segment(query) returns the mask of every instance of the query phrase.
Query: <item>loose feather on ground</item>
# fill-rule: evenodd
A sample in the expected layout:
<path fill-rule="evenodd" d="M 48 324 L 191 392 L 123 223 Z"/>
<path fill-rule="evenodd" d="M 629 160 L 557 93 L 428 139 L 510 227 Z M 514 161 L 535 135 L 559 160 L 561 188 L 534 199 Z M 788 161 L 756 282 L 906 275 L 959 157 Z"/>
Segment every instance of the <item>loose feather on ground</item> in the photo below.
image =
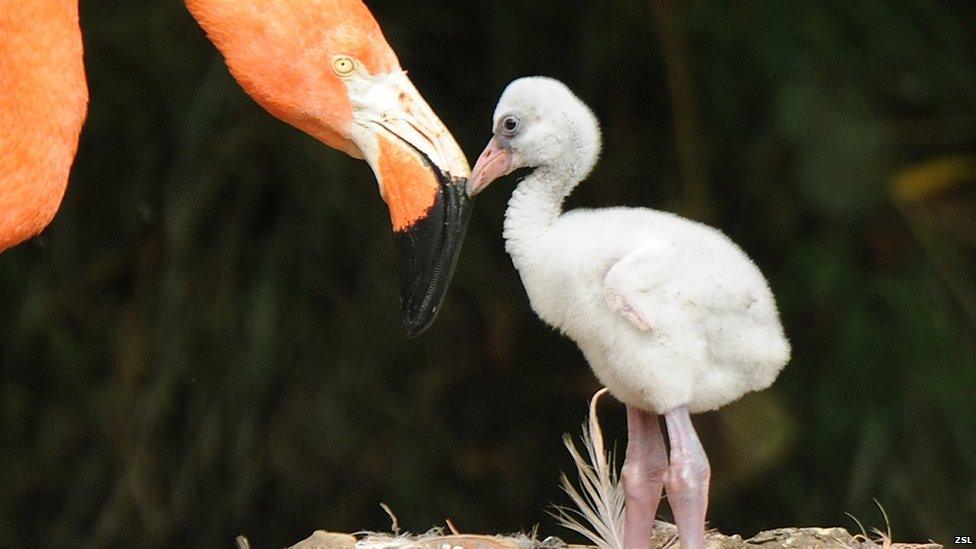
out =
<path fill-rule="evenodd" d="M 624 493 L 614 466 L 614 456 L 605 452 L 602 433 L 597 414 L 597 406 L 601 397 L 608 392 L 604 387 L 591 398 L 588 423 L 583 427 L 582 442 L 588 456 L 583 456 L 569 434 L 564 435 L 564 443 L 573 458 L 579 478 L 579 490 L 564 473 L 560 479 L 564 490 L 574 503 L 576 509 L 558 506 L 552 514 L 562 526 L 580 533 L 601 549 L 619 549 L 623 547 Z"/>

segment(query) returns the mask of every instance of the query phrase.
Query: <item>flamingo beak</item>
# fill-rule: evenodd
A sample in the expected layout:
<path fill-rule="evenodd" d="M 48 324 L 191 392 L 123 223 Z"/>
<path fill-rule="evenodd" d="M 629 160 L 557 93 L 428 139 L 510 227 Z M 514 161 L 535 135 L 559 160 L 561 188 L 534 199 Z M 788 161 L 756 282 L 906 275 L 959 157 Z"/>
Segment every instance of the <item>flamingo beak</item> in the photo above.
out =
<path fill-rule="evenodd" d="M 382 196 L 390 209 L 401 288 L 400 298 L 402 318 L 408 337 L 415 337 L 428 329 L 435 319 L 450 282 L 469 220 L 472 202 L 465 190 L 470 170 L 462 150 L 403 72 L 380 76 L 364 89 L 351 89 L 354 106 L 352 138 L 375 173 Z"/>
<path fill-rule="evenodd" d="M 471 173 L 467 187 L 467 194 L 472 197 L 480 192 L 492 182 L 498 178 L 511 173 L 514 169 L 513 155 L 510 149 L 504 146 L 496 136 L 492 138 L 477 160 Z"/>

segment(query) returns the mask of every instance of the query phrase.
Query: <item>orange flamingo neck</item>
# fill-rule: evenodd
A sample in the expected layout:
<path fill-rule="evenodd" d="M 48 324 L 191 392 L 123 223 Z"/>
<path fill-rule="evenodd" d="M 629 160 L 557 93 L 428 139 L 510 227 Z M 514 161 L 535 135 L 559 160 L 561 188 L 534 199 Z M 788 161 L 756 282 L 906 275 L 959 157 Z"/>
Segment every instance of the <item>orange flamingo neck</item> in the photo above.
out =
<path fill-rule="evenodd" d="M 5 3 L 0 13 L 0 150 L 0 252 L 40 232 L 52 219 L 62 200 L 86 113 L 88 94 L 83 62 L 83 52 L 77 0 L 30 0 Z"/>
<path fill-rule="evenodd" d="M 274 116 L 313 136 L 328 145 L 360 159 L 363 154 L 350 139 L 352 108 L 345 86 L 330 68 L 335 55 L 347 55 L 361 61 L 372 75 L 401 71 L 399 61 L 383 35 L 378 24 L 362 0 L 185 0 L 188 9 L 223 55 L 231 73 L 247 93 Z"/>

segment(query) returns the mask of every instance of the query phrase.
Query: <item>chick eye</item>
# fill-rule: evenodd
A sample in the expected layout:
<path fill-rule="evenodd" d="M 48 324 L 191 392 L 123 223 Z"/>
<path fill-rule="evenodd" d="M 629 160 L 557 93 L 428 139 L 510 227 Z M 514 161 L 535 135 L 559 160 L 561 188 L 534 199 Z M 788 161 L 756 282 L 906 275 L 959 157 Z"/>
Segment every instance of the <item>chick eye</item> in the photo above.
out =
<path fill-rule="evenodd" d="M 513 135 L 519 128 L 520 124 L 518 119 L 513 116 L 508 116 L 502 121 L 501 125 L 502 131 L 508 135 Z"/>
<path fill-rule="evenodd" d="M 351 57 L 339 55 L 333 58 L 332 65 L 333 70 L 339 77 L 346 77 L 352 74 L 355 70 L 355 63 Z"/>

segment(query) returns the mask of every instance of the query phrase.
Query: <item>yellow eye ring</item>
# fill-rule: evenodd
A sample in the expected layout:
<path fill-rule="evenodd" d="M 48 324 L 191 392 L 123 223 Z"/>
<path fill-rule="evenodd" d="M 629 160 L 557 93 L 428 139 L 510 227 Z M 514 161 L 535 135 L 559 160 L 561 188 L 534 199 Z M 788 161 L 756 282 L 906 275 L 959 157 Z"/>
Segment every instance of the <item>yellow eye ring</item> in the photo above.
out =
<path fill-rule="evenodd" d="M 332 65 L 333 70 L 339 77 L 346 77 L 351 75 L 356 70 L 356 65 L 353 59 L 347 56 L 340 55 L 333 58 Z"/>

